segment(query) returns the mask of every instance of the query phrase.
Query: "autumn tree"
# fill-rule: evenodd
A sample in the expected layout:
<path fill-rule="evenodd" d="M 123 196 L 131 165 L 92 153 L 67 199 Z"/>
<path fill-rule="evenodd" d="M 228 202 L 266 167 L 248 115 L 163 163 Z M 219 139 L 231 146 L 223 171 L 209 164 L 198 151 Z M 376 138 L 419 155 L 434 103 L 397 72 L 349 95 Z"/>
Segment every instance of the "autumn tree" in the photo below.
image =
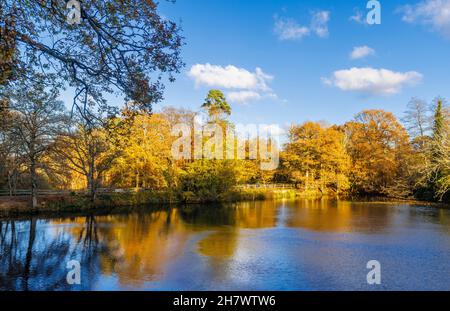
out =
<path fill-rule="evenodd" d="M 264 137 L 264 131 L 260 131 L 257 137 L 252 137 L 249 135 L 246 137 L 242 137 L 242 133 L 236 134 L 234 146 L 230 146 L 231 149 L 242 149 L 240 150 L 236 150 L 236 156 L 239 156 L 234 161 L 238 174 L 237 179 L 239 184 L 266 184 L 274 181 L 274 177 L 277 171 L 275 168 L 268 169 L 267 164 L 268 163 L 273 160 L 274 155 L 280 153 L 279 147 L 272 137 Z"/>
<path fill-rule="evenodd" d="M 208 122 L 205 124 L 197 124 L 201 128 L 192 134 L 199 140 L 200 144 L 192 146 L 195 154 L 202 155 L 193 161 L 184 163 L 180 176 L 180 184 L 179 188 L 183 198 L 188 201 L 194 198 L 204 201 L 216 201 L 221 199 L 236 185 L 238 178 L 237 161 L 233 160 L 226 160 L 226 153 L 227 139 L 226 135 L 228 127 L 233 125 L 225 118 L 231 114 L 231 109 L 223 93 L 219 90 L 210 90 L 201 108 L 205 110 L 208 116 Z M 201 148 L 201 150 L 195 150 L 195 148 Z M 232 145 L 235 142 L 233 137 Z"/>
<path fill-rule="evenodd" d="M 160 115 L 169 122 L 170 125 L 173 126 L 177 124 L 186 124 L 192 127 L 193 127 L 194 123 L 194 119 L 197 115 L 197 113 L 193 111 L 187 109 L 171 107 L 163 107 L 161 110 Z"/>
<path fill-rule="evenodd" d="M 407 177 L 410 173 L 408 163 L 410 152 L 409 138 L 407 132 L 397 120 L 393 114 L 382 110 L 366 110 L 356 115 L 355 120 L 347 123 L 344 126 L 347 137 L 347 149 L 351 158 L 352 162 L 350 178 L 352 184 L 353 190 L 361 194 L 368 194 L 398 196 L 406 196 L 410 194 L 412 186 L 407 183 Z"/>
<path fill-rule="evenodd" d="M 30 175 L 32 209 L 37 207 L 37 179 L 38 175 L 37 170 L 43 167 L 43 157 L 48 153 L 58 134 L 62 132 L 63 127 L 67 121 L 67 116 L 65 112 L 64 104 L 58 100 L 59 93 L 57 89 L 47 86 L 47 80 L 41 75 L 36 75 L 33 82 L 23 81 L 12 83 L 7 87 L 2 89 L 0 96 L 9 101 L 9 108 L 14 116 L 14 123 L 11 128 L 11 134 L 17 145 L 27 167 Z"/>
<path fill-rule="evenodd" d="M 177 108 L 171 107 L 165 107 L 160 111 L 160 116 L 164 118 L 170 124 L 171 130 L 177 129 L 175 128 L 180 125 L 188 127 L 190 131 L 190 156 L 186 159 L 176 161 L 178 166 L 181 166 L 192 161 L 195 156 L 195 139 L 194 139 L 196 127 L 196 118 L 199 114 L 196 112 L 186 109 Z M 176 138 L 176 134 L 175 136 L 171 138 Z"/>
<path fill-rule="evenodd" d="M 171 146 L 173 139 L 171 136 L 171 125 L 161 114 L 144 115 L 136 116 L 127 136 L 119 138 L 126 141 L 125 146 L 121 155 L 117 160 L 115 165 L 110 172 L 114 181 L 118 184 L 126 187 L 130 187 L 155 189 L 166 189 L 169 187 L 175 187 L 176 183 L 170 178 L 172 176 L 171 171 L 174 165 L 171 153 Z"/>
<path fill-rule="evenodd" d="M 325 195 L 329 192 L 333 192 L 337 194 L 344 192 L 349 188 L 348 178 L 349 158 L 345 149 L 344 138 L 344 134 L 335 127 L 324 127 L 318 123 L 312 122 L 307 122 L 299 126 L 292 126 L 289 135 L 289 141 L 282 156 L 283 164 L 284 169 L 288 171 L 291 181 L 301 185 L 305 192 L 319 192 Z"/>
<path fill-rule="evenodd" d="M 230 192 L 237 182 L 236 178 L 238 174 L 235 164 L 231 161 L 199 160 L 188 164 L 182 173 L 180 180 L 180 187 L 182 194 L 184 200 L 189 201 L 194 198 L 199 199 L 202 201 L 220 201 Z"/>
<path fill-rule="evenodd" d="M 120 121 L 114 118 L 110 119 L 104 119 L 102 123 L 98 123 L 94 126 L 82 117 L 78 116 L 70 127 L 63 135 L 59 136 L 57 141 L 54 146 L 55 156 L 53 160 L 59 167 L 59 171 L 62 172 L 69 170 L 76 176 L 81 176 L 85 179 L 90 199 L 93 203 L 96 200 L 99 187 L 101 186 L 106 173 L 112 166 L 116 160 L 122 153 L 122 134 L 120 130 Z"/>

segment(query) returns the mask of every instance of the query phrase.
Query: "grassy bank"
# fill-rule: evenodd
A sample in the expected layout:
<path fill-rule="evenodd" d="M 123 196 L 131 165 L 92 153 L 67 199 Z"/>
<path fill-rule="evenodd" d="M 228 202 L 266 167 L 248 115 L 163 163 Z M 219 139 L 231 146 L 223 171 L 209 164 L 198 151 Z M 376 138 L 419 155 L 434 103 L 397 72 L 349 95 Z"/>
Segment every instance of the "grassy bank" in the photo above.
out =
<path fill-rule="evenodd" d="M 94 203 L 86 196 L 75 194 L 63 196 L 47 196 L 39 198 L 39 207 L 34 210 L 30 209 L 30 201 L 29 197 L 22 196 L 12 197 L 0 197 L 0 218 L 11 217 L 22 215 L 30 215 L 43 214 L 48 215 L 66 213 L 83 213 L 93 211 L 100 211 L 109 212 L 115 210 L 125 210 L 133 207 L 148 206 L 180 204 L 223 203 L 228 203 L 244 201 L 254 201 L 276 199 L 293 199 L 297 198 L 306 199 L 319 199 L 324 197 L 319 193 L 307 193 L 292 189 L 236 189 L 212 198 L 200 198 L 191 193 L 177 193 L 169 191 L 144 191 L 121 193 L 103 194 L 99 195 Z M 351 198 L 352 201 L 367 202 L 392 202 L 392 200 L 385 198 L 370 199 L 364 198 Z M 421 202 L 410 200 L 397 200 L 399 201 L 412 204 L 416 203 L 439 207 L 448 208 L 448 205 L 428 202 Z"/>
<path fill-rule="evenodd" d="M 5 197 L 0 197 L 0 216 L 5 217 L 26 214 L 56 213 L 65 212 L 83 212 L 100 209 L 111 209 L 121 207 L 127 207 L 147 205 L 178 204 L 221 203 L 272 199 L 289 198 L 294 198 L 299 194 L 294 190 L 281 190 L 273 189 L 269 190 L 259 189 L 240 189 L 221 194 L 215 197 L 205 198 L 200 198 L 191 193 L 177 193 L 169 191 L 143 191 L 122 193 L 102 194 L 98 196 L 94 203 L 86 196 L 76 194 L 63 196 L 47 196 L 39 198 L 39 207 L 35 210 L 30 209 L 30 198 L 25 196 Z"/>

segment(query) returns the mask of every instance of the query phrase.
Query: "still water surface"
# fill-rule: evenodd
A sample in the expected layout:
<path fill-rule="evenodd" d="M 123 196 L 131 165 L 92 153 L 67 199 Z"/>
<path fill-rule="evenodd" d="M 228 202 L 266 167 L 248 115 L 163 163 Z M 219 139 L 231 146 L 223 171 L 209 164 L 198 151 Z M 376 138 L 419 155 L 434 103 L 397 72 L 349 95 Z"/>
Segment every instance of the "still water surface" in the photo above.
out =
<path fill-rule="evenodd" d="M 51 219 L 0 220 L 0 290 L 450 290 L 450 210 L 396 203 L 358 203 L 326 201 L 267 201 L 218 206 L 204 206 L 156 210 L 144 209 L 138 212 L 103 216 L 92 215 L 79 217 Z M 366 276 L 369 271 L 365 266 L 370 259 L 381 262 L 382 285 L 367 285 Z M 81 285 L 68 285 L 66 281 L 67 263 L 70 259 L 81 262 Z"/>

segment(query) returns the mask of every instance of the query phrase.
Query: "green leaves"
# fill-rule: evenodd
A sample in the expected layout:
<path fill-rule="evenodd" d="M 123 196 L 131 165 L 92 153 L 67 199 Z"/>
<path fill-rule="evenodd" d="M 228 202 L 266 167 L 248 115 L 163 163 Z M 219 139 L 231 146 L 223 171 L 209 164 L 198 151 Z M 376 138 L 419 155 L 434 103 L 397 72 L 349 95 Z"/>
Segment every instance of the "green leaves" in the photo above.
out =
<path fill-rule="evenodd" d="M 214 121 L 218 121 L 222 114 L 229 115 L 231 114 L 231 108 L 228 103 L 222 91 L 218 90 L 210 90 L 208 94 L 202 107 L 207 110 L 210 118 Z"/>

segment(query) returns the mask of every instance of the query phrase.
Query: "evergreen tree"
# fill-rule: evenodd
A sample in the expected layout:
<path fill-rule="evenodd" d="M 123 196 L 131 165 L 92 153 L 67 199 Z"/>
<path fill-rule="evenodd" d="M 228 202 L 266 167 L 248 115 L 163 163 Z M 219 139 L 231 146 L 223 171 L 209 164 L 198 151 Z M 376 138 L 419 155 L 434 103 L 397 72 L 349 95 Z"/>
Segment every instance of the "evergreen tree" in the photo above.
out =
<path fill-rule="evenodd" d="M 450 189 L 450 147 L 449 134 L 450 136 L 449 125 L 450 121 L 444 112 L 444 103 L 443 99 L 439 98 L 436 101 L 436 105 L 434 117 L 433 133 L 430 156 L 430 172 L 429 176 L 435 196 L 436 197 L 441 200 L 446 196 Z"/>
<path fill-rule="evenodd" d="M 218 90 L 210 90 L 205 100 L 205 103 L 203 103 L 202 108 L 206 109 L 210 118 L 212 122 L 217 122 L 223 114 L 227 115 L 231 115 L 231 108 L 228 103 L 222 91 Z"/>

